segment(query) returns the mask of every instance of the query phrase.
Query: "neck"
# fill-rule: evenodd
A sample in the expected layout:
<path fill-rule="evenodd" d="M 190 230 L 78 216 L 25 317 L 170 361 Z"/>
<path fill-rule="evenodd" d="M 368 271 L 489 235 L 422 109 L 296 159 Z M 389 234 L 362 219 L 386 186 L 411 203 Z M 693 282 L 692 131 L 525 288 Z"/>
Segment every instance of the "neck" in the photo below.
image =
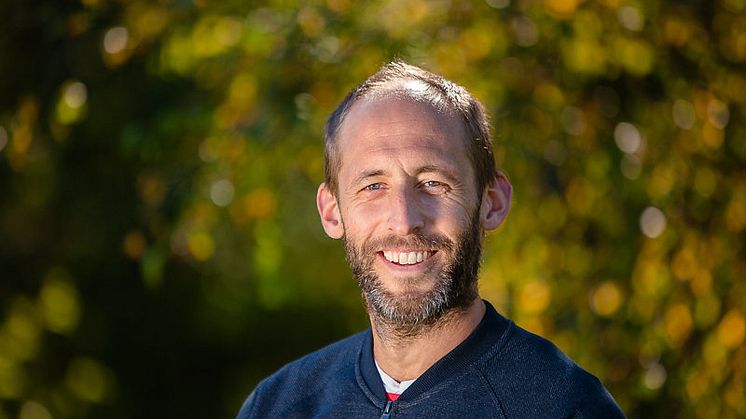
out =
<path fill-rule="evenodd" d="M 373 350 L 375 359 L 381 369 L 397 381 L 402 381 L 415 379 L 466 339 L 478 325 L 484 316 L 485 308 L 484 302 L 477 296 L 466 309 L 455 309 L 446 313 L 435 323 L 427 327 L 418 329 L 416 333 L 403 333 L 394 326 L 381 323 L 370 314 L 373 333 Z"/>

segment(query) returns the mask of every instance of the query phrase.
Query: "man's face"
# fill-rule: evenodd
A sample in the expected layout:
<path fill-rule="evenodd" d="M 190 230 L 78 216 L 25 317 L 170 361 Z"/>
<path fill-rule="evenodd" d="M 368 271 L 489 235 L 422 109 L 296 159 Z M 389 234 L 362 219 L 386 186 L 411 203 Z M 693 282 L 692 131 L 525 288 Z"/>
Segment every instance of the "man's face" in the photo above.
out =
<path fill-rule="evenodd" d="M 355 104 L 340 129 L 338 148 L 341 158 L 341 166 L 338 175 L 337 201 L 344 230 L 345 247 L 349 263 L 359 282 L 369 308 L 377 319 L 396 325 L 411 327 L 432 322 L 449 309 L 467 306 L 476 296 L 476 277 L 480 254 L 479 204 L 474 171 L 465 150 L 465 128 L 456 117 L 438 112 L 427 104 L 405 99 L 390 98 L 373 101 L 364 100 Z"/>

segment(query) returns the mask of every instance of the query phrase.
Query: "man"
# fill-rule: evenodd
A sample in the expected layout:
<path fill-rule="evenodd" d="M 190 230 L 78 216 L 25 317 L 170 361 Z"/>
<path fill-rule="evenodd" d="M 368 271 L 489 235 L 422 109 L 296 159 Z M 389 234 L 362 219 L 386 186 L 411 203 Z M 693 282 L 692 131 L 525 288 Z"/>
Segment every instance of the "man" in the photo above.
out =
<path fill-rule="evenodd" d="M 290 363 L 259 384 L 241 409 L 238 418 L 313 417 L 360 418 L 508 418 L 625 417 L 598 379 L 584 371 L 549 342 L 522 329 L 497 313 L 493 307 L 478 296 L 477 279 L 483 233 L 496 228 L 507 218 L 513 190 L 506 176 L 495 169 L 488 123 L 482 105 L 463 88 L 432 73 L 398 61 L 385 66 L 347 96 L 327 122 L 325 137 L 325 181 L 318 189 L 317 204 L 323 228 L 330 237 L 343 240 L 349 264 L 360 285 L 372 328 Z"/>

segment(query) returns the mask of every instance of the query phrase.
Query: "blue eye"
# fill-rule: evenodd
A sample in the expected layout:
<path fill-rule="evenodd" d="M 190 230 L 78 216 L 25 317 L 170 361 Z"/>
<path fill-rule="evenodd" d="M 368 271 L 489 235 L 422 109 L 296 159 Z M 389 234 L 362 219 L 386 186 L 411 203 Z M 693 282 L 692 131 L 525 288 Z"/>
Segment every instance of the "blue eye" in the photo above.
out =
<path fill-rule="evenodd" d="M 369 185 L 364 188 L 366 190 L 372 191 L 379 190 L 382 188 L 382 184 L 380 183 L 374 183 L 370 185 Z"/>
<path fill-rule="evenodd" d="M 450 188 L 448 184 L 439 181 L 433 180 L 427 180 L 420 184 L 423 191 L 430 194 L 439 194 L 449 192 Z"/>

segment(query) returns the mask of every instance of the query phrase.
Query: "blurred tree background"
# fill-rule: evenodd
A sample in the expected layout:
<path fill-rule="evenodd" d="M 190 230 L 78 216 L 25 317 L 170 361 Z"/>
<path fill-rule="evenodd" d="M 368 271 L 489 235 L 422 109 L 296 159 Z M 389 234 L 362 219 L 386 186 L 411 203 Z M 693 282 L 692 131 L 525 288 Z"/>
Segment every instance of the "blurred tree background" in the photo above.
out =
<path fill-rule="evenodd" d="M 603 381 L 630 417 L 734 418 L 746 416 L 746 298 L 744 232 L 746 225 L 746 0 L 537 0 L 245 1 L 171 0 L 2 0 L 0 7 L 0 418 L 232 418 L 255 383 L 285 362 L 367 326 L 355 281 L 344 263 L 342 245 L 323 236 L 314 205 L 315 188 L 322 178 L 322 131 L 324 120 L 346 92 L 395 56 L 450 77 L 479 96 L 494 117 L 498 165 L 508 173 L 515 187 L 514 208 L 507 225 L 488 239 L 480 285 L 482 295 L 520 325 L 549 338 Z"/>

